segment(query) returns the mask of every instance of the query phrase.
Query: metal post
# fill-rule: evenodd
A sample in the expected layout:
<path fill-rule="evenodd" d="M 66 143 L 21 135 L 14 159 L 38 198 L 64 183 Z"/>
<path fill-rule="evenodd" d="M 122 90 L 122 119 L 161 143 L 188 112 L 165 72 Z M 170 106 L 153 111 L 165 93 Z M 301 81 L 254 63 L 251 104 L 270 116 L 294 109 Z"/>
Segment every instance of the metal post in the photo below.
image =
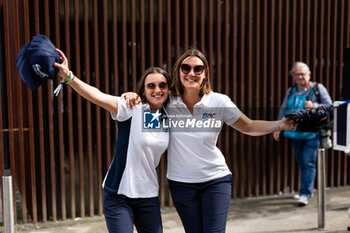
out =
<path fill-rule="evenodd" d="M 325 149 L 323 148 L 319 148 L 318 151 L 317 169 L 318 185 L 318 189 L 317 193 L 318 199 L 318 229 L 321 230 L 326 230 L 325 225 Z"/>
<path fill-rule="evenodd" d="M 13 200 L 12 181 L 12 176 L 4 176 L 2 177 L 3 181 L 3 187 L 4 207 L 4 223 L 5 233 L 14 233 L 14 217 Z"/>

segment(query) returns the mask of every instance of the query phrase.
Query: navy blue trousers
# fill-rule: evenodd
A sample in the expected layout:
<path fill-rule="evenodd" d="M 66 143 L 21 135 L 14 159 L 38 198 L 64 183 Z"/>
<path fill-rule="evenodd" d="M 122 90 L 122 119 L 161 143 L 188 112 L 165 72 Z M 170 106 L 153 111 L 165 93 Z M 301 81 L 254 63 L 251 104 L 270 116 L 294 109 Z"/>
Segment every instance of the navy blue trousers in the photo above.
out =
<path fill-rule="evenodd" d="M 138 233 L 162 233 L 162 225 L 160 209 L 158 197 L 150 198 L 129 198 L 123 195 L 112 194 L 104 190 L 103 191 L 103 206 L 106 223 L 109 233 L 133 233 L 133 225 L 135 224 Z"/>
<path fill-rule="evenodd" d="M 221 233 L 225 232 L 227 216 L 231 199 L 231 188 L 232 174 L 224 177 L 210 181 L 201 183 L 183 183 L 169 180 L 169 186 L 174 204 L 185 229 L 186 233 Z"/>

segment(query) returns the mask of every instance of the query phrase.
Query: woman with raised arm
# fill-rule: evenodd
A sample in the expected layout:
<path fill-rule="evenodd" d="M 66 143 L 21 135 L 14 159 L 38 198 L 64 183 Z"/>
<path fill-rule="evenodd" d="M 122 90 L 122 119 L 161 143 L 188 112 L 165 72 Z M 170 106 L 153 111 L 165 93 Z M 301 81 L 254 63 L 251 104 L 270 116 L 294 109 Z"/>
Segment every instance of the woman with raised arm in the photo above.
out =
<path fill-rule="evenodd" d="M 282 130 L 292 130 L 296 127 L 293 121 L 285 118 L 277 121 L 251 120 L 241 112 L 228 96 L 211 91 L 208 60 L 198 49 L 189 49 L 178 59 L 173 67 L 170 103 L 166 107 L 169 117 L 170 139 L 168 151 L 168 169 L 167 176 L 172 197 L 175 206 L 187 233 L 225 232 L 226 223 L 231 197 L 231 189 L 232 175 L 226 163 L 223 155 L 216 145 L 219 133 L 224 123 L 245 134 L 253 136 L 259 136 Z M 127 104 L 132 106 L 136 98 L 134 94 L 130 93 L 125 95 L 127 99 Z"/>
<path fill-rule="evenodd" d="M 115 154 L 103 182 L 103 206 L 106 223 L 110 233 L 132 233 L 134 224 L 138 232 L 162 233 L 162 225 L 158 195 L 159 188 L 156 169 L 159 163 L 161 156 L 168 146 L 169 138 L 168 130 L 164 129 L 160 117 L 164 107 L 168 101 L 168 92 L 169 76 L 166 71 L 160 68 L 154 67 L 147 69 L 141 78 L 138 85 L 138 94 L 141 98 L 142 102 L 136 105 L 131 109 L 126 106 L 126 100 L 123 98 L 106 94 L 96 88 L 85 83 L 77 77 L 70 71 L 67 58 L 62 51 L 56 50 L 60 53 L 62 64 L 55 63 L 55 67 L 59 69 L 58 75 L 80 95 L 88 100 L 110 112 L 113 119 L 117 121 L 118 133 Z M 151 123 L 158 124 L 148 129 L 143 126 L 144 118 L 144 114 L 150 114 L 152 118 Z"/>

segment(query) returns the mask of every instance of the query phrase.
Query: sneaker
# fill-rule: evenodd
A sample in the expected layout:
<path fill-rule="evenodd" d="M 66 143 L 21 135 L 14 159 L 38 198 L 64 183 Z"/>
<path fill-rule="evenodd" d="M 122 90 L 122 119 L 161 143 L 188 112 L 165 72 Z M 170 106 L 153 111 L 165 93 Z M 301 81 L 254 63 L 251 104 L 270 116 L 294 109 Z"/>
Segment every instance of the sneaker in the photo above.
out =
<path fill-rule="evenodd" d="M 299 194 L 295 194 L 294 196 L 293 194 L 293 199 L 297 200 L 300 199 L 300 195 Z"/>
<path fill-rule="evenodd" d="M 308 197 L 303 195 L 301 196 L 300 197 L 298 201 L 299 204 L 303 206 L 307 205 L 308 203 Z"/>

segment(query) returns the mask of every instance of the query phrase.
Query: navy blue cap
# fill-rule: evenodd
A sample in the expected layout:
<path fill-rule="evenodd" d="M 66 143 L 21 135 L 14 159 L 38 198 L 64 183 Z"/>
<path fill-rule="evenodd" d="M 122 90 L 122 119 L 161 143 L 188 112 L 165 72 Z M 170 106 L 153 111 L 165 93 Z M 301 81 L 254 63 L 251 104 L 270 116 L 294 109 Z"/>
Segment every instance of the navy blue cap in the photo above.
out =
<path fill-rule="evenodd" d="M 61 63 L 59 54 L 56 50 L 55 45 L 44 35 L 38 35 L 33 37 L 31 42 L 22 46 L 16 59 L 16 63 L 21 79 L 33 90 L 35 90 L 43 83 L 48 79 L 51 79 L 55 77 L 58 71 L 58 69 L 53 66 L 55 62 Z"/>

